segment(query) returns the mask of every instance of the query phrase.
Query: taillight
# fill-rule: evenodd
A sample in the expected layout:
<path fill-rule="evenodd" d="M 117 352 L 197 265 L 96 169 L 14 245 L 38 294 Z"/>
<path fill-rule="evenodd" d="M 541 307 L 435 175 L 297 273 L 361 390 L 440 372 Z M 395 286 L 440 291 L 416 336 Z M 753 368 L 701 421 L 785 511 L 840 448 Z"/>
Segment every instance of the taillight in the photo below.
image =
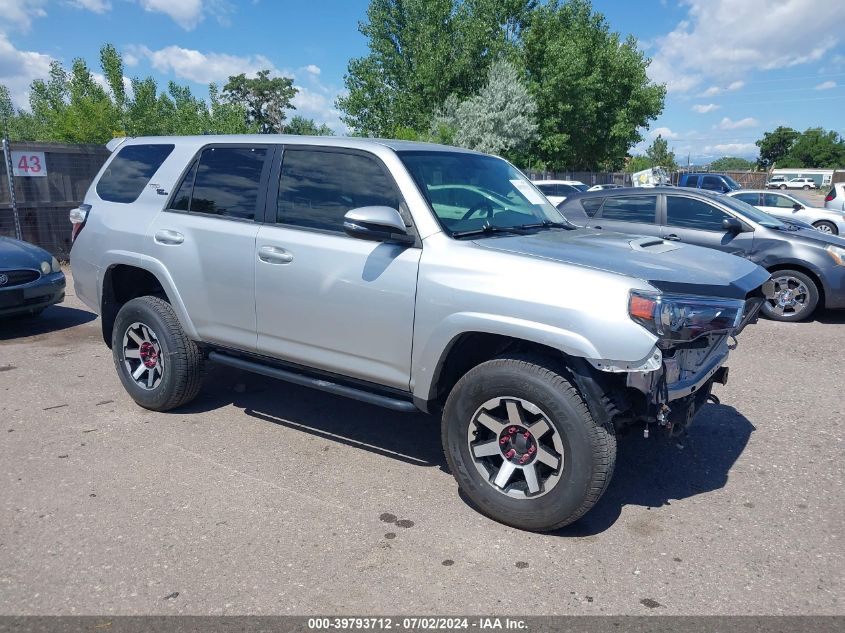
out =
<path fill-rule="evenodd" d="M 834 191 L 832 191 L 828 193 L 825 198 L 825 202 L 828 202 L 833 200 L 835 196 L 833 192 Z"/>
<path fill-rule="evenodd" d="M 91 209 L 91 205 L 85 204 L 81 204 L 80 206 L 71 210 L 69 214 L 69 218 L 72 225 L 72 241 L 75 241 L 85 224 L 89 213 Z"/>

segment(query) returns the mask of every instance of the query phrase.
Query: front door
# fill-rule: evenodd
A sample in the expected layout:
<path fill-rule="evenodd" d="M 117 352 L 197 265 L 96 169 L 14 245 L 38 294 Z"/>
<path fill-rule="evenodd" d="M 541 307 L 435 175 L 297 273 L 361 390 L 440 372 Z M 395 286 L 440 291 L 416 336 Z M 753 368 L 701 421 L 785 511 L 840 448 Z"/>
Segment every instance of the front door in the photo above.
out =
<path fill-rule="evenodd" d="M 753 241 L 753 230 L 749 230 L 738 233 L 727 232 L 723 227 L 723 220 L 734 217 L 709 202 L 693 197 L 668 194 L 666 198 L 666 219 L 661 231 L 661 237 L 668 240 L 674 240 L 715 249 L 745 257 L 751 252 Z"/>
<path fill-rule="evenodd" d="M 387 206 L 403 210 L 401 197 L 388 171 L 374 155 L 353 150 L 286 146 L 283 154 L 275 203 L 270 199 L 268 223 L 259 229 L 255 251 L 256 281 L 256 309 L 259 351 L 271 357 L 399 389 L 409 390 L 413 327 L 417 273 L 422 248 L 367 241 L 347 236 L 343 230 L 343 216 L 351 209 L 366 206 Z"/>

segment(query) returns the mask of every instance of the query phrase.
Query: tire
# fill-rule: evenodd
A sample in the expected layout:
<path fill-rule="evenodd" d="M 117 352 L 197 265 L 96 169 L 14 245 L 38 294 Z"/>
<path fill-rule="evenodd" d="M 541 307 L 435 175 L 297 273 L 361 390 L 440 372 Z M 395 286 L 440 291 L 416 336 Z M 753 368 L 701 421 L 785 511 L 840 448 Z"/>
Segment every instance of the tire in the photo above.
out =
<path fill-rule="evenodd" d="M 815 281 L 803 272 L 792 270 L 779 270 L 772 273 L 772 278 L 775 283 L 776 298 L 768 300 L 763 304 L 762 311 L 763 315 L 772 320 L 786 322 L 797 322 L 810 317 L 818 305 L 820 294 Z"/>
<path fill-rule="evenodd" d="M 198 345 L 186 336 L 171 305 L 160 297 L 144 296 L 129 301 L 121 307 L 115 320 L 112 336 L 112 349 L 115 366 L 125 389 L 137 404 L 147 409 L 158 411 L 167 411 L 186 404 L 195 398 L 201 388 L 204 371 L 204 357 Z"/>
<path fill-rule="evenodd" d="M 818 221 L 812 224 L 819 231 L 827 234 L 838 235 L 839 233 L 838 229 L 834 223 L 826 221 Z"/>
<path fill-rule="evenodd" d="M 801 188 L 804 190 L 809 190 L 810 188 L 810 186 L 809 185 L 805 185 Z"/>
<path fill-rule="evenodd" d="M 565 370 L 543 359 L 530 357 L 503 357 L 477 365 L 460 379 L 447 398 L 442 421 L 442 442 L 450 470 L 464 493 L 482 513 L 501 523 L 530 531 L 551 531 L 570 524 L 588 512 L 602 495 L 611 479 L 616 459 L 616 440 L 613 426 L 600 424 L 592 417 L 581 395 L 565 376 Z M 524 466 L 515 465 L 521 459 L 527 459 Z M 496 484 L 498 477 L 503 477 L 502 487 Z"/>
<path fill-rule="evenodd" d="M 786 188 L 788 187 L 784 184 L 780 184 L 778 188 L 782 190 L 788 189 Z"/>

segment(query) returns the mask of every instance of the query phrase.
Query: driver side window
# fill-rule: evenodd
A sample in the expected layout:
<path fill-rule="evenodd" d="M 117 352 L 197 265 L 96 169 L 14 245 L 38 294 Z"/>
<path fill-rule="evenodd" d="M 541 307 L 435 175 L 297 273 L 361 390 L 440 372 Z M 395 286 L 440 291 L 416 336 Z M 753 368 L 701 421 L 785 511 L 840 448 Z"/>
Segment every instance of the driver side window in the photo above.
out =
<path fill-rule="evenodd" d="M 730 217 L 725 212 L 705 202 L 697 199 L 670 195 L 667 198 L 667 225 L 676 227 L 714 231 L 723 231 L 722 223 L 724 219 Z"/>

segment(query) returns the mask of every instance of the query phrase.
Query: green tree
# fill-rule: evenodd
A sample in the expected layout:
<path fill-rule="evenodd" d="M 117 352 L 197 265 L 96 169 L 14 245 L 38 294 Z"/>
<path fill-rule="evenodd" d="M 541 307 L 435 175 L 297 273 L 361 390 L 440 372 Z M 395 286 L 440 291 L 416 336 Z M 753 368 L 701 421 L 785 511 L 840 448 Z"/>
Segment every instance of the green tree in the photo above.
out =
<path fill-rule="evenodd" d="M 492 64 L 488 72 L 487 82 L 478 93 L 461 102 L 453 95 L 446 100 L 442 110 L 433 119 L 431 133 L 434 140 L 493 154 L 504 155 L 513 159 L 526 150 L 537 134 L 536 112 L 537 107 L 516 67 L 507 61 L 501 60 Z"/>
<path fill-rule="evenodd" d="M 715 171 L 749 171 L 755 168 L 755 163 L 751 161 L 738 157 L 730 157 L 726 156 L 715 160 L 710 164 L 710 168 Z"/>
<path fill-rule="evenodd" d="M 260 133 L 283 133 L 287 109 L 294 109 L 291 101 L 298 91 L 293 85 L 292 79 L 285 77 L 270 78 L 270 70 L 258 71 L 256 78 L 248 78 L 243 73 L 230 77 L 223 89 L 223 97 L 227 102 L 244 107 L 247 125 L 256 125 Z"/>
<path fill-rule="evenodd" d="M 634 173 L 648 169 L 654 166 L 654 165 L 649 157 L 644 155 L 637 155 L 630 158 L 624 167 L 625 172 Z"/>
<path fill-rule="evenodd" d="M 845 167 L 845 141 L 837 132 L 820 128 L 809 128 L 799 135 L 791 145 L 786 155 L 777 165 L 783 167 L 830 168 L 838 168 Z"/>
<path fill-rule="evenodd" d="M 664 168 L 668 171 L 673 171 L 678 169 L 674 152 L 670 151 L 668 145 L 668 141 L 659 134 L 646 150 L 646 156 L 650 162 L 652 167 L 660 166 Z"/>
<path fill-rule="evenodd" d="M 761 168 L 766 170 L 770 169 L 783 158 L 787 155 L 796 139 L 800 136 L 799 132 L 789 127 L 779 126 L 774 131 L 764 133 L 763 138 L 758 140 L 755 144 L 759 147 L 760 152 L 758 164 Z"/>
<path fill-rule="evenodd" d="M 424 135 L 428 131 L 432 116 L 451 94 L 462 100 L 482 87 L 489 64 L 505 55 L 512 54 L 518 42 L 526 16 L 534 6 L 536 0 L 370 0 L 366 21 L 359 24 L 359 30 L 368 40 L 369 52 L 367 56 L 350 60 L 345 78 L 347 93 L 336 101 L 343 114 L 343 120 L 355 133 L 368 136 Z"/>
<path fill-rule="evenodd" d="M 639 129 L 645 127 L 663 111 L 665 87 L 650 82 L 646 73 L 649 61 L 638 48 L 637 42 L 631 35 L 623 40 L 618 33 L 611 32 L 604 17 L 593 10 L 589 0 L 551 0 L 532 11 L 522 34 L 524 63 L 529 79 L 529 86 L 537 102 L 541 137 L 536 150 L 543 161 L 556 168 L 593 169 L 601 166 L 616 168 L 621 166 L 630 147 L 642 140 Z"/>
<path fill-rule="evenodd" d="M 285 133 L 299 135 L 324 136 L 330 136 L 334 135 L 334 131 L 326 124 L 317 125 L 315 121 L 298 115 L 292 117 L 286 128 Z"/>

